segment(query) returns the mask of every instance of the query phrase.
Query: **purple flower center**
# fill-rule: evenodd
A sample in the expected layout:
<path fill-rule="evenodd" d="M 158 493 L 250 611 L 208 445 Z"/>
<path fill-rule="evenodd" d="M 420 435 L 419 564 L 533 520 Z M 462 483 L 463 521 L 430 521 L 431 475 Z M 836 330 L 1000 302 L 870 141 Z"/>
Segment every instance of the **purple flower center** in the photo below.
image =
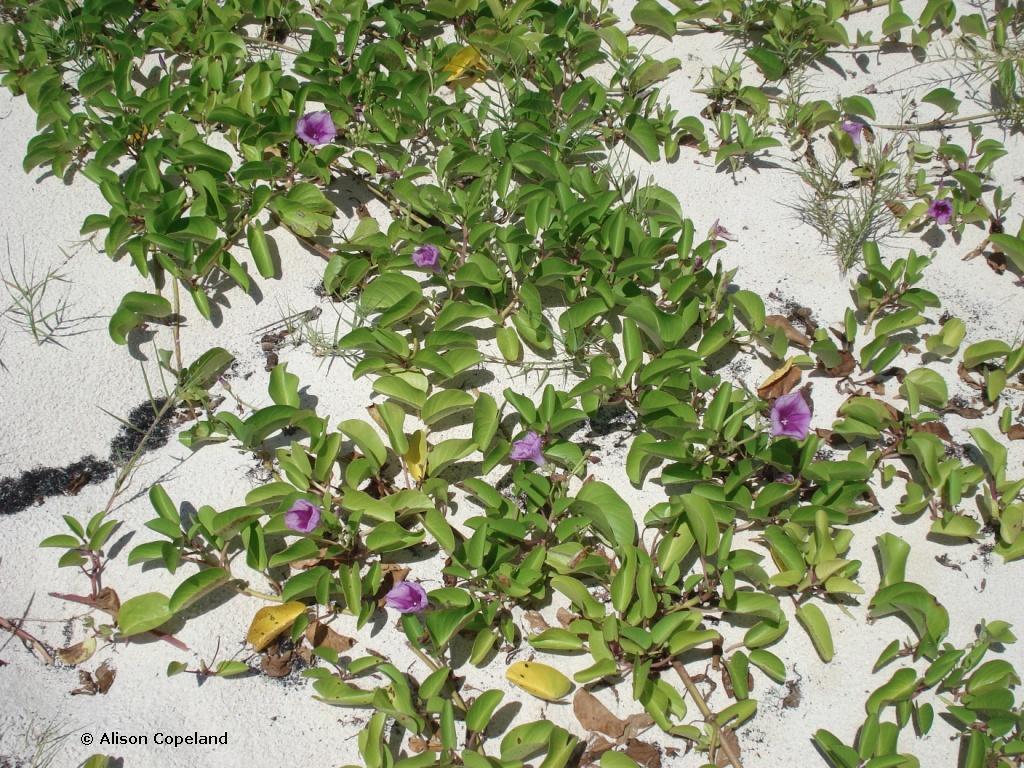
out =
<path fill-rule="evenodd" d="M 950 201 L 945 199 L 934 200 L 929 206 L 927 213 L 929 217 L 941 225 L 947 224 L 951 220 L 953 212 L 953 207 Z"/>

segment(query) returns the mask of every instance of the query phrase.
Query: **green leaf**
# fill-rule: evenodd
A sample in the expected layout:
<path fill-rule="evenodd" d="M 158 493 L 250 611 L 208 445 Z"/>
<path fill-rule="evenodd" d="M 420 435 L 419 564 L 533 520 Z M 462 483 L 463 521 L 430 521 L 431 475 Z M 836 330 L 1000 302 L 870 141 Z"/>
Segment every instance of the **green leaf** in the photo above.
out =
<path fill-rule="evenodd" d="M 222 568 L 216 567 L 202 570 L 194 574 L 181 583 L 170 597 L 167 606 L 172 614 L 180 612 L 230 580 L 231 574 Z"/>
<path fill-rule="evenodd" d="M 631 19 L 637 26 L 652 29 L 668 39 L 672 39 L 676 32 L 676 24 L 674 15 L 654 0 L 640 0 L 631 11 Z"/>
<path fill-rule="evenodd" d="M 402 550 L 419 543 L 424 538 L 424 533 L 410 531 L 395 522 L 384 522 L 378 524 L 365 538 L 365 546 L 373 552 L 384 553 Z"/>
<path fill-rule="evenodd" d="M 504 692 L 499 690 L 489 690 L 478 696 L 470 706 L 466 716 L 466 728 L 473 732 L 481 733 L 485 731 L 495 710 L 504 696 Z"/>
<path fill-rule="evenodd" d="M 432 427 L 438 422 L 461 411 L 465 411 L 473 407 L 475 402 L 471 394 L 465 391 L 453 389 L 445 389 L 437 392 L 426 400 L 421 410 L 421 418 L 425 424 Z"/>
<path fill-rule="evenodd" d="M 522 358 L 523 348 L 517 332 L 513 327 L 503 326 L 496 329 L 496 340 L 499 350 L 506 361 L 511 362 L 519 362 Z"/>
<path fill-rule="evenodd" d="M 427 631 L 435 648 L 439 652 L 443 652 L 453 637 L 475 613 L 475 606 L 469 606 L 432 610 L 426 614 L 425 621 Z"/>
<path fill-rule="evenodd" d="M 150 592 L 129 599 L 120 605 L 117 618 L 117 623 L 121 634 L 125 636 L 134 636 L 157 628 L 173 617 L 174 613 L 170 608 L 169 599 L 166 595 L 156 592 Z"/>
<path fill-rule="evenodd" d="M 1002 233 L 989 234 L 989 241 L 999 250 L 1008 257 L 1019 270 L 1024 270 L 1024 238 L 1014 236 Z"/>
<path fill-rule="evenodd" d="M 482 452 L 486 452 L 492 442 L 497 430 L 499 414 L 494 398 L 485 393 L 480 393 L 474 405 L 473 415 L 472 438 L 478 449 Z"/>
<path fill-rule="evenodd" d="M 560 729 L 547 719 L 517 726 L 508 732 L 501 741 L 500 752 L 502 761 L 521 761 L 539 753 L 546 748 L 553 731 Z"/>
<path fill-rule="evenodd" d="M 985 340 L 971 345 L 966 348 L 963 355 L 963 363 L 965 367 L 969 369 L 974 368 L 983 363 L 998 358 L 1004 357 L 1011 352 L 1010 346 L 1004 342 L 999 340 Z"/>
<path fill-rule="evenodd" d="M 871 101 L 864 96 L 858 95 L 854 95 L 844 98 L 842 101 L 843 111 L 849 114 L 865 116 L 872 120 L 876 120 L 876 115 Z"/>
<path fill-rule="evenodd" d="M 826 662 L 830 662 L 834 655 L 833 641 L 828 623 L 819 607 L 812 603 L 807 603 L 797 608 L 796 617 L 809 635 L 816 650 L 821 658 Z"/>
<path fill-rule="evenodd" d="M 773 680 L 781 685 L 785 681 L 786 673 L 785 664 L 777 656 L 763 649 L 757 649 L 751 651 L 749 655 L 749 661 L 760 669 Z"/>
<path fill-rule="evenodd" d="M 786 67 L 783 61 L 774 53 L 765 48 L 755 47 L 745 51 L 745 55 L 754 61 L 761 73 L 767 80 L 772 81 L 781 79 L 784 75 L 786 71 Z"/>
<path fill-rule="evenodd" d="M 959 109 L 960 102 L 949 88 L 940 87 L 932 90 L 920 98 L 922 102 L 933 104 L 939 107 L 944 113 L 951 114 L 956 114 Z"/>
<path fill-rule="evenodd" d="M 608 543 L 615 548 L 634 544 L 636 537 L 636 528 L 631 508 L 611 486 L 599 481 L 593 481 L 584 484 L 580 489 L 571 508 L 589 518 Z"/>
<path fill-rule="evenodd" d="M 298 390 L 300 381 L 298 376 L 287 372 L 287 363 L 277 365 L 271 372 L 268 390 L 272 399 L 276 404 L 298 408 L 301 402 Z"/>
<path fill-rule="evenodd" d="M 356 419 L 342 421 L 338 426 L 339 430 L 352 439 L 359 449 L 372 463 L 375 471 L 379 471 L 387 461 L 387 450 L 377 431 L 369 423 Z"/>
<path fill-rule="evenodd" d="M 277 195 L 271 199 L 269 206 L 272 211 L 279 216 L 283 224 L 293 231 L 297 236 L 310 238 L 315 236 L 318 231 L 330 228 L 335 209 L 334 205 L 326 198 L 318 187 L 306 182 L 300 182 L 291 187 L 286 193 Z"/>
<path fill-rule="evenodd" d="M 38 546 L 43 547 L 68 548 L 74 549 L 82 546 L 82 542 L 75 537 L 67 534 L 59 534 L 48 537 L 41 542 Z"/>
<path fill-rule="evenodd" d="M 625 130 L 627 140 L 635 148 L 650 162 L 657 162 L 660 157 L 660 147 L 655 130 L 650 120 L 632 113 L 627 119 Z"/>
<path fill-rule="evenodd" d="M 605 752 L 601 755 L 600 762 L 600 768 L 640 768 L 639 764 L 627 755 L 622 752 L 618 752 L 610 750 Z"/>
<path fill-rule="evenodd" d="M 127 334 L 143 323 L 147 317 L 164 318 L 172 314 L 173 308 L 168 300 L 158 295 L 139 292 L 129 292 L 123 296 L 119 306 L 112 315 L 108 325 L 109 334 L 116 343 L 122 345 L 127 343 Z"/>
<path fill-rule="evenodd" d="M 926 349 L 931 353 L 943 357 L 951 357 L 957 352 L 966 334 L 966 327 L 963 321 L 954 317 L 946 321 L 939 333 L 929 336 L 926 340 Z"/>
<path fill-rule="evenodd" d="M 272 278 L 276 276 L 276 269 L 267 237 L 262 226 L 259 222 L 251 222 L 247 229 L 247 243 L 255 265 L 260 275 L 265 278 Z"/>

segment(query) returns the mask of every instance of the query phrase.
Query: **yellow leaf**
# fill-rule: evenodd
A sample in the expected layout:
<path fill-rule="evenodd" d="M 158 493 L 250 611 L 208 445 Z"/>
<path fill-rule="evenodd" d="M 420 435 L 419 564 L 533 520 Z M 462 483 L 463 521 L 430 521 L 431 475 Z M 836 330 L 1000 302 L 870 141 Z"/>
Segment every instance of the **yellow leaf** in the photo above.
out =
<path fill-rule="evenodd" d="M 279 605 L 269 606 L 260 609 L 254 616 L 246 637 L 247 642 L 251 644 L 256 651 L 262 651 L 274 640 L 293 625 L 296 619 L 306 610 L 306 606 L 299 602 L 294 601 Z"/>
<path fill-rule="evenodd" d="M 425 475 L 427 446 L 425 434 L 422 430 L 418 430 L 410 436 L 408 440 L 409 447 L 407 452 L 403 456 L 410 474 L 418 483 Z"/>
<path fill-rule="evenodd" d="M 539 698 L 550 701 L 561 699 L 571 691 L 573 686 L 570 680 L 556 669 L 547 665 L 535 662 L 524 662 L 520 661 L 510 666 L 505 674 L 509 681 L 531 694 Z"/>
<path fill-rule="evenodd" d="M 467 45 L 458 52 L 441 70 L 449 75 L 445 83 L 451 83 L 473 72 L 485 72 L 491 68 L 475 46 Z"/>

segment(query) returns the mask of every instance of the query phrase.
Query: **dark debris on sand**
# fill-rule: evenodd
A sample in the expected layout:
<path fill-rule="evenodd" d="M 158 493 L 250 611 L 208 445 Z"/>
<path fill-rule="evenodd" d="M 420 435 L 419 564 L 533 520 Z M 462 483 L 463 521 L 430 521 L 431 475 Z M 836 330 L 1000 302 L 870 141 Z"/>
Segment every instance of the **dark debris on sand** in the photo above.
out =
<path fill-rule="evenodd" d="M 48 497 L 58 495 L 76 495 L 85 485 L 101 482 L 112 476 L 118 467 L 126 463 L 140 447 L 147 432 L 152 428 L 145 445 L 145 451 L 165 446 L 171 434 L 173 409 L 169 409 L 155 425 L 156 416 L 165 403 L 164 398 L 145 402 L 133 408 L 111 441 L 108 460 L 101 460 L 91 454 L 63 467 L 35 467 L 16 477 L 0 478 L 0 514 L 13 514 L 43 502 Z"/>

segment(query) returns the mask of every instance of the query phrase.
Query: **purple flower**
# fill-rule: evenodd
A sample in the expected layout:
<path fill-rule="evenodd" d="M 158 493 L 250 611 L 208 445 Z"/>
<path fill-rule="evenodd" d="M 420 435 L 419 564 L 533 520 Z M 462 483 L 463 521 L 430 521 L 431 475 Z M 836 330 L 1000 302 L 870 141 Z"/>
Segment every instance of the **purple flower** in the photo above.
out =
<path fill-rule="evenodd" d="M 327 144 L 333 141 L 337 132 L 330 113 L 326 111 L 318 111 L 305 114 L 298 120 L 296 131 L 298 138 L 308 144 L 315 146 Z"/>
<path fill-rule="evenodd" d="M 511 459 L 517 461 L 531 461 L 540 466 L 546 462 L 542 452 L 542 441 L 540 435 L 533 431 L 529 431 L 524 437 L 519 440 L 513 442 L 510 454 Z"/>
<path fill-rule="evenodd" d="M 839 128 L 851 138 L 853 144 L 858 147 L 860 146 L 862 133 L 864 129 L 864 125 L 859 122 L 847 119 L 842 121 Z"/>
<path fill-rule="evenodd" d="M 302 533 L 308 533 L 312 531 L 319 525 L 321 516 L 319 507 L 304 499 L 298 499 L 285 514 L 284 518 L 286 527 L 294 531 Z"/>
<path fill-rule="evenodd" d="M 771 435 L 777 437 L 783 436 L 798 439 L 803 439 L 808 435 L 811 418 L 811 410 L 800 392 L 793 392 L 778 397 L 772 405 L 770 414 L 771 426 Z"/>
<path fill-rule="evenodd" d="M 402 581 L 395 585 L 385 596 L 386 605 L 404 614 L 411 613 L 420 613 L 428 607 L 428 598 L 424 588 L 415 582 Z"/>
<path fill-rule="evenodd" d="M 437 270 L 439 267 L 440 251 L 436 246 L 429 244 L 418 246 L 412 253 L 412 260 L 416 266 L 428 268 Z"/>
<path fill-rule="evenodd" d="M 953 207 L 950 201 L 945 199 L 937 199 L 932 201 L 927 210 L 927 215 L 937 223 L 941 225 L 947 224 L 951 219 L 953 212 Z"/>
<path fill-rule="evenodd" d="M 709 238 L 713 241 L 720 239 L 736 242 L 736 237 L 723 226 L 720 224 L 718 219 L 716 219 L 711 228 L 709 234 Z"/>

